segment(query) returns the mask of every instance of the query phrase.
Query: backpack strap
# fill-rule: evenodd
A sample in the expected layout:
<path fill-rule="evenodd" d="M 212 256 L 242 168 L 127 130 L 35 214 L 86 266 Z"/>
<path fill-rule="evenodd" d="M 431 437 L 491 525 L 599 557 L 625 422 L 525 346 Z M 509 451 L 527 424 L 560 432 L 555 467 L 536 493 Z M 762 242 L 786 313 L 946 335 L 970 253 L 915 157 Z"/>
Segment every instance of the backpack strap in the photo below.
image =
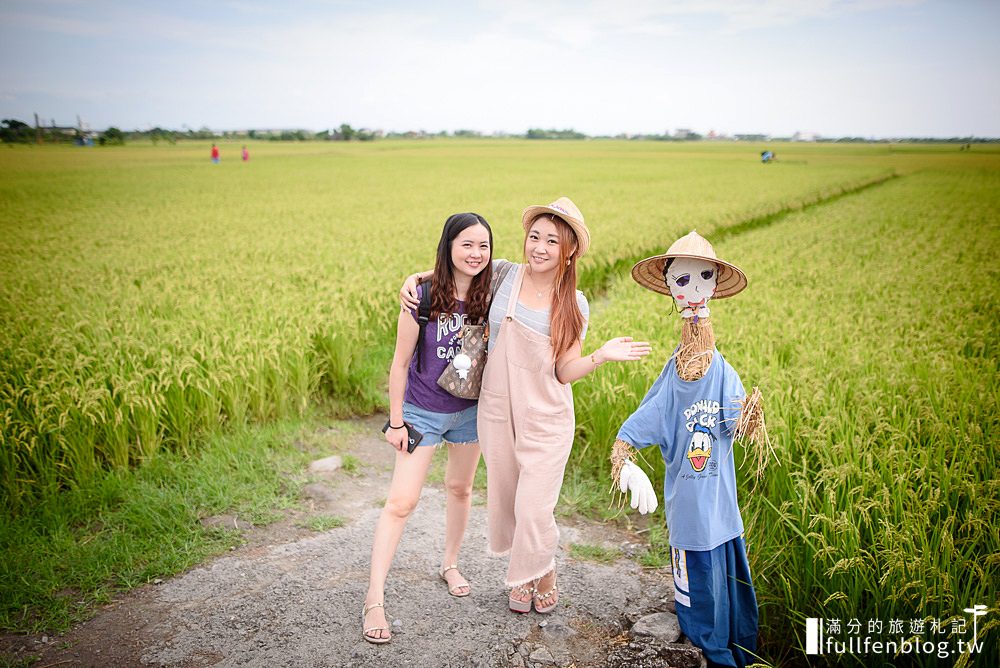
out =
<path fill-rule="evenodd" d="M 422 284 L 423 289 L 421 295 L 417 311 L 417 318 L 419 329 L 416 351 L 417 359 L 417 372 L 422 373 L 422 357 L 421 353 L 423 346 L 425 330 L 429 320 L 431 308 L 431 296 L 432 282 L 429 280 Z"/>

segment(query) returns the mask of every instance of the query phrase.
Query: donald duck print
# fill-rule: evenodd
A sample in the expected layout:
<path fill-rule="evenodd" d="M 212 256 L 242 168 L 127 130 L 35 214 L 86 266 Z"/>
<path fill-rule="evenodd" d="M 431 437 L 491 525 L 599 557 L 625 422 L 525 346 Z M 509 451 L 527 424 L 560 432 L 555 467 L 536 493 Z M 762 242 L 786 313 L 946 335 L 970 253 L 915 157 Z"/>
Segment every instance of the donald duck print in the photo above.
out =
<path fill-rule="evenodd" d="M 719 414 L 721 410 L 721 404 L 716 401 L 701 400 L 696 402 L 684 411 L 685 427 L 691 436 L 687 446 L 686 457 L 693 472 L 686 472 L 685 477 L 700 478 L 717 475 L 718 464 L 712 457 L 715 442 L 717 437 L 713 431 L 719 424 Z"/>
<path fill-rule="evenodd" d="M 705 470 L 706 466 L 710 459 L 712 454 L 712 447 L 715 437 L 708 427 L 698 424 L 693 427 L 694 431 L 688 447 L 687 457 L 693 470 L 699 473 Z"/>

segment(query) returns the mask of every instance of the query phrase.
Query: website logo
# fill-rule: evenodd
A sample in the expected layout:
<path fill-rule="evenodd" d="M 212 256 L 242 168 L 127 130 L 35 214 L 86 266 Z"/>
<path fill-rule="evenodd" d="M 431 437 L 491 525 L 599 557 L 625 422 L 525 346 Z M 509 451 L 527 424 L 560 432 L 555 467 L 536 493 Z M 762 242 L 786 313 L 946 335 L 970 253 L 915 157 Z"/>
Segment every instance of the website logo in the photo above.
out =
<path fill-rule="evenodd" d="M 987 614 L 987 606 L 978 604 L 962 611 L 972 616 L 971 640 L 969 637 L 967 619 L 956 616 L 943 622 L 939 619 L 893 619 L 889 620 L 869 619 L 864 623 L 856 617 L 846 621 L 834 618 L 806 618 L 806 655 L 885 655 L 894 657 L 904 655 L 929 655 L 942 659 L 981 652 L 983 643 L 978 640 L 978 618 Z"/>

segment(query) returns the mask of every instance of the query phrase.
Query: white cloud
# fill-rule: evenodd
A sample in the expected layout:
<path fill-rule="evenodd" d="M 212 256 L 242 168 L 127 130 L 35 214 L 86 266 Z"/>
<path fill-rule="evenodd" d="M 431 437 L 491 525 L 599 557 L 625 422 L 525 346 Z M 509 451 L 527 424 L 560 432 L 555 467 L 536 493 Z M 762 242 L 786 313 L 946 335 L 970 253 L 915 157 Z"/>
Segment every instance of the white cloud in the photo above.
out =
<path fill-rule="evenodd" d="M 522 31 L 576 47 L 585 46 L 598 36 L 610 33 L 626 35 L 674 35 L 679 31 L 681 22 L 693 19 L 702 19 L 716 31 L 729 33 L 792 25 L 804 21 L 896 7 L 922 4 L 925 0 L 634 0 L 626 2 L 611 0 L 556 1 L 514 0 L 487 0 L 480 4 L 499 15 L 499 24 L 512 31 Z"/>
<path fill-rule="evenodd" d="M 656 132 L 687 126 L 700 130 L 783 132 L 851 123 L 863 135 L 865 127 L 902 125 L 912 119 L 953 117 L 996 106 L 996 84 L 968 64 L 996 62 L 997 48 L 951 41 L 943 71 L 966 84 L 970 96 L 991 97 L 992 106 L 970 101 L 963 109 L 933 114 L 948 101 L 927 100 L 915 84 L 883 86 L 890 71 L 902 81 L 920 81 L 933 55 L 886 46 L 892 37 L 901 46 L 914 34 L 912 25 L 897 26 L 882 16 L 877 40 L 857 41 L 848 53 L 835 48 L 842 36 L 827 28 L 875 20 L 863 14 L 913 5 L 917 0 L 848 1 L 738 0 L 666 0 L 546 2 L 488 0 L 453 11 L 364 5 L 357 2 L 294 4 L 284 10 L 252 0 L 228 0 L 229 20 L 203 19 L 198 11 L 178 12 L 163 4 L 153 11 L 122 3 L 78 5 L 68 0 L 66 6 L 21 3 L 0 9 L 3 36 L 15 30 L 51 34 L 48 63 L 25 58 L 27 67 L 0 73 L 0 88 L 18 97 L 17 105 L 44 98 L 43 114 L 61 115 L 100 109 L 112 123 L 126 127 L 147 123 L 175 127 L 184 122 L 196 127 L 295 126 L 319 129 L 343 122 L 386 129 L 459 129 L 523 131 L 529 127 L 571 127 L 591 133 Z M 80 78 L 75 71 L 102 71 L 99 78 Z M 755 31 L 771 30 L 765 49 Z"/>
<path fill-rule="evenodd" d="M 80 36 L 99 36 L 108 35 L 113 32 L 112 26 L 87 18 L 62 17 L 36 13 L 6 10 L 0 10 L 0 25 L 4 26 L 3 31 L 33 31 Z"/>

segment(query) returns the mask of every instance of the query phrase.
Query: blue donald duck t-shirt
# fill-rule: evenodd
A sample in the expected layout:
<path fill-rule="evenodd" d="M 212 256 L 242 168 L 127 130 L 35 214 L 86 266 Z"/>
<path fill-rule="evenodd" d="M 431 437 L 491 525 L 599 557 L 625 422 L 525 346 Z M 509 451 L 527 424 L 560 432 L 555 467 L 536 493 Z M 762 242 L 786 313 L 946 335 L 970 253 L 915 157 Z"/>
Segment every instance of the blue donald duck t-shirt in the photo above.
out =
<path fill-rule="evenodd" d="M 639 448 L 654 444 L 659 446 L 665 465 L 664 502 L 671 547 L 705 552 L 741 535 L 744 529 L 738 506 L 732 434 L 740 408 L 738 403 L 746 394 L 738 374 L 715 349 L 709 369 L 701 379 L 686 382 L 677 376 L 675 358 L 671 358 L 636 410 L 620 428 L 617 438 Z"/>

